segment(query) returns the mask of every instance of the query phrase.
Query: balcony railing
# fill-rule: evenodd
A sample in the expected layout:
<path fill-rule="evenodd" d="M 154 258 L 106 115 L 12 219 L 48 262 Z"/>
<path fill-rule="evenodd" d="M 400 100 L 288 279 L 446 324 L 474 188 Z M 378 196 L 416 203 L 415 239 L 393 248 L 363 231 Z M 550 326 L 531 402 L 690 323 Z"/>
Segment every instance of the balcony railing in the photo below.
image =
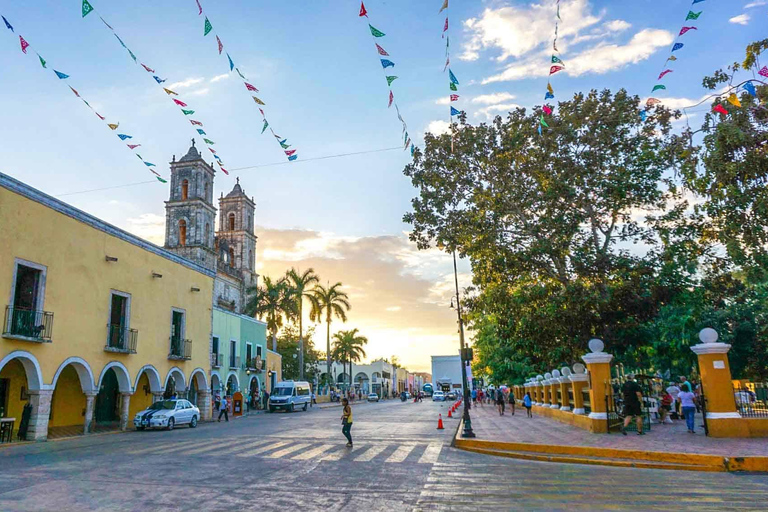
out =
<path fill-rule="evenodd" d="M 137 341 L 138 331 L 135 329 L 130 329 L 122 325 L 107 324 L 107 342 L 105 346 L 105 351 L 123 353 L 135 354 L 137 351 Z"/>
<path fill-rule="evenodd" d="M 257 371 L 261 371 L 263 365 L 263 361 L 259 358 L 253 357 L 255 358 L 246 359 L 246 362 L 243 364 L 242 369 L 245 370 Z"/>
<path fill-rule="evenodd" d="M 229 368 L 232 369 L 238 369 L 240 366 L 240 358 L 239 356 L 235 357 L 230 356 L 229 361 Z"/>
<path fill-rule="evenodd" d="M 223 354 L 219 353 L 214 353 L 212 354 L 211 355 L 211 363 L 213 368 L 220 368 L 222 365 L 223 358 Z"/>
<path fill-rule="evenodd" d="M 191 340 L 188 340 L 172 337 L 170 339 L 170 351 L 167 359 L 178 360 L 187 360 L 191 359 Z"/>
<path fill-rule="evenodd" d="M 6 306 L 3 334 L 4 337 L 10 337 L 32 341 L 49 343 L 51 341 L 53 322 L 53 313 L 51 312 L 33 310 L 11 306 Z"/>

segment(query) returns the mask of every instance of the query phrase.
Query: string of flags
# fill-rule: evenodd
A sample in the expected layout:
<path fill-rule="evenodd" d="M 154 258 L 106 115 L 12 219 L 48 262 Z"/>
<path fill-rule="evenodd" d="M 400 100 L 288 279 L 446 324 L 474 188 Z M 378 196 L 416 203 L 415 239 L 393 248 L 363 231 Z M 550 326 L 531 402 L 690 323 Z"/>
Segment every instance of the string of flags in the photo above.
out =
<path fill-rule="evenodd" d="M 181 111 L 184 116 L 190 123 L 198 136 L 201 137 L 223 172 L 229 174 L 223 166 L 222 160 L 213 147 L 215 143 L 205 131 L 203 123 L 191 118 L 197 112 L 190 107 L 187 103 L 175 97 L 179 94 L 163 85 L 167 80 L 167 78 L 161 78 L 159 73 L 154 69 L 138 59 L 134 53 L 119 36 L 111 25 L 107 23 L 103 17 L 97 12 L 96 13 L 102 22 L 110 31 L 115 37 L 121 46 L 126 50 L 133 61 L 141 66 L 146 72 L 150 74 L 155 82 Z M 89 0 L 82 0 L 82 17 L 84 18 L 89 14 L 96 11 Z"/>
<path fill-rule="evenodd" d="M 368 26 L 381 63 L 384 76 L 389 90 L 387 108 L 394 106 L 399 120 L 402 124 L 402 129 L 404 150 L 410 149 L 411 155 L 413 156 L 415 148 L 408 133 L 407 125 L 402 116 L 400 111 L 392 89 L 392 84 L 399 76 L 388 74 L 387 68 L 395 68 L 395 63 L 386 57 L 390 57 L 389 53 L 378 43 L 379 39 L 387 35 L 369 23 Z M 365 17 L 370 20 L 365 6 L 362 0 L 359 12 L 359 17 Z"/>
<path fill-rule="evenodd" d="M 550 67 L 544 100 L 555 99 L 554 90 L 551 84 L 552 76 L 565 68 L 565 64 L 560 56 L 560 52 L 557 46 L 559 23 L 562 20 L 560 14 L 560 0 L 556 0 L 556 11 L 555 30 L 553 42 L 553 49 L 550 61 Z M 555 108 L 545 104 L 542 107 L 542 113 L 540 116 L 538 128 L 537 128 L 539 135 L 542 135 L 542 127 L 547 127 L 549 126 L 545 119 L 545 115 L 551 116 Z"/>
<path fill-rule="evenodd" d="M 676 53 L 685 47 L 685 43 L 680 42 L 682 36 L 691 31 L 699 29 L 695 26 L 689 26 L 683 25 L 673 43 L 669 56 L 665 61 L 661 71 L 656 80 L 657 83 L 653 86 L 651 93 L 652 95 L 658 91 L 664 91 L 668 89 L 662 81 L 667 75 L 675 71 L 669 67 L 671 63 L 677 61 L 677 57 Z M 691 7 L 686 15 L 685 22 L 698 20 L 704 11 L 695 12 L 693 6 L 706 0 L 692 0 Z M 647 110 L 653 106 L 663 101 L 655 97 L 648 97 L 645 108 L 639 112 L 642 121 L 646 121 L 648 113 Z"/>
<path fill-rule="evenodd" d="M 743 90 L 751 96 L 757 98 L 762 103 L 767 102 L 765 97 L 761 100 L 759 99 L 754 82 L 765 86 L 764 82 L 757 80 L 749 80 L 726 91 L 725 101 L 737 108 L 743 107 L 736 93 L 740 90 Z M 718 102 L 713 106 L 712 111 L 720 114 L 723 116 L 727 116 L 730 112 L 727 110 L 722 102 Z M 768 78 L 768 67 L 764 66 L 758 72 L 759 75 Z M 722 97 L 717 99 L 722 100 Z"/>
<path fill-rule="evenodd" d="M 260 93 L 258 88 L 253 85 L 249 81 L 234 63 L 228 52 L 224 51 L 224 46 L 218 34 L 214 29 L 199 0 L 195 0 L 197 5 L 199 16 L 204 16 L 203 36 L 205 37 L 212 33 L 215 38 L 219 55 L 226 55 L 228 62 L 230 72 L 236 71 L 243 83 L 246 90 L 253 100 L 262 116 L 263 125 L 261 131 L 262 135 L 268 128 L 287 157 L 288 161 L 294 161 L 298 159 L 297 149 L 288 149 L 292 146 L 287 143 L 287 139 L 284 139 L 275 133 L 268 120 L 264 110 L 265 102 L 256 95 Z"/>
<path fill-rule="evenodd" d="M 453 117 L 459 115 L 463 112 L 453 106 L 453 102 L 458 101 L 461 95 L 457 94 L 459 82 L 457 78 L 450 68 L 450 44 L 449 21 L 449 0 L 444 0 L 438 14 L 446 11 L 442 34 L 442 38 L 446 39 L 445 54 L 446 59 L 443 71 L 444 74 L 448 70 L 449 84 L 450 125 L 453 126 Z M 452 142 L 453 145 L 453 137 Z"/>
<path fill-rule="evenodd" d="M 68 87 L 76 97 L 82 101 L 99 119 L 107 125 L 110 130 L 114 132 L 121 141 L 126 143 L 126 145 L 139 159 L 144 164 L 146 169 L 153 173 L 158 181 L 164 183 L 168 182 L 153 168 L 157 166 L 153 163 L 147 161 L 139 154 L 137 149 L 142 145 L 127 141 L 134 137 L 118 130 L 120 123 L 115 123 L 107 122 L 106 117 L 98 113 L 85 98 L 81 95 L 79 91 L 67 83 Z M 29 42 L 20 34 L 18 34 L 21 50 L 25 55 L 29 55 L 28 50 L 33 51 L 38 58 L 39 62 L 44 69 L 52 71 L 59 80 L 68 80 L 70 75 L 50 67 L 48 61 L 32 48 Z M 15 34 L 14 28 L 4 16 L 0 16 L 8 30 Z"/>

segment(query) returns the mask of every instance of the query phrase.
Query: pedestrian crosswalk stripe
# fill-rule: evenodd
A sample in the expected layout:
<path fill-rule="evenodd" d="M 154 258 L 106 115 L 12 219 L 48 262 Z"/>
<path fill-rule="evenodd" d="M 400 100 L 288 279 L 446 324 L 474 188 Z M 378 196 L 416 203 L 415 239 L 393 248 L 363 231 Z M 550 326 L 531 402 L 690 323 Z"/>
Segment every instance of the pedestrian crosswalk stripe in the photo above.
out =
<path fill-rule="evenodd" d="M 235 456 L 243 457 L 247 457 L 267 452 L 272 450 L 277 449 L 289 444 L 287 441 L 283 441 L 275 443 L 237 454 Z"/>
<path fill-rule="evenodd" d="M 277 451 L 266 456 L 269 458 L 280 458 L 284 456 L 300 450 L 311 445 L 308 443 L 299 443 Z"/>
<path fill-rule="evenodd" d="M 333 447 L 334 445 L 326 444 L 301 453 L 291 458 L 293 460 L 309 460 L 321 455 Z"/>
<path fill-rule="evenodd" d="M 271 439 L 262 439 L 243 444 L 239 444 L 235 439 L 234 444 L 231 448 L 226 448 L 216 453 L 222 455 L 236 454 L 240 452 L 274 441 Z"/>
<path fill-rule="evenodd" d="M 365 452 L 354 459 L 357 462 L 364 462 L 372 460 L 376 456 L 386 449 L 388 445 L 384 444 L 382 445 L 375 445 L 368 448 Z"/>
<path fill-rule="evenodd" d="M 181 454 L 184 455 L 194 455 L 214 450 L 225 447 L 232 444 L 232 440 L 228 439 L 228 440 L 211 443 L 188 451 L 183 450 Z"/>
<path fill-rule="evenodd" d="M 421 463 L 429 463 L 433 464 L 436 463 L 441 452 L 442 448 L 442 444 L 436 443 L 430 443 L 425 450 L 418 462 Z"/>
<path fill-rule="evenodd" d="M 402 445 L 397 448 L 393 454 L 388 457 L 385 461 L 387 463 L 394 463 L 403 462 L 408 456 L 415 447 L 412 443 L 411 445 Z"/>
<path fill-rule="evenodd" d="M 164 450 L 171 448 L 179 448 L 192 445 L 199 444 L 199 441 L 186 441 L 184 442 L 163 443 L 152 447 L 144 448 L 136 450 L 129 451 L 128 453 L 132 455 L 139 455 L 153 453 L 159 453 Z"/>
<path fill-rule="evenodd" d="M 324 461 L 337 461 L 341 459 L 345 455 L 353 451 L 342 445 L 336 450 L 326 455 L 319 460 Z M 358 448 L 357 452 L 361 451 Z"/>

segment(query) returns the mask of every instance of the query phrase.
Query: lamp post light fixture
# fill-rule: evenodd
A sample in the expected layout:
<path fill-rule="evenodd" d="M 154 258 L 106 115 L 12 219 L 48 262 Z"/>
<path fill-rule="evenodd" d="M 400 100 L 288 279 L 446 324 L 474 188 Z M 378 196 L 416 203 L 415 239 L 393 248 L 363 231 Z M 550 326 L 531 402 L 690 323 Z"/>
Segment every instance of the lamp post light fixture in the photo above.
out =
<path fill-rule="evenodd" d="M 462 380 L 463 402 L 464 406 L 462 419 L 463 425 L 462 437 L 468 438 L 472 438 L 476 437 L 472 429 L 471 420 L 469 412 L 469 390 L 465 360 L 466 349 L 465 346 L 464 331 L 458 283 L 458 278 L 456 256 L 455 249 L 453 252 L 453 260 L 455 284 L 456 296 L 456 309 L 458 317 L 460 340 L 460 359 L 462 375 Z"/>

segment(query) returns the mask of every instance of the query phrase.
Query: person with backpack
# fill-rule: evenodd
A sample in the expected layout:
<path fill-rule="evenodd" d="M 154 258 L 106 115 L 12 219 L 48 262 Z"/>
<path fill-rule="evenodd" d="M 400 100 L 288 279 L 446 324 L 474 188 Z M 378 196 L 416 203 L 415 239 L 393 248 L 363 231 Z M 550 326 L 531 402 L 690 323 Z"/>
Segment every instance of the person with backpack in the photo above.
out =
<path fill-rule="evenodd" d="M 508 394 L 509 402 L 512 415 L 516 414 L 515 413 L 516 400 L 513 392 L 511 390 Z"/>
<path fill-rule="evenodd" d="M 218 422 L 222 421 L 221 420 L 222 414 L 225 418 L 226 422 L 228 422 L 228 405 L 227 400 L 225 395 L 221 400 L 220 410 L 218 418 Z"/>
<path fill-rule="evenodd" d="M 505 411 L 505 402 L 503 393 L 499 389 L 496 393 L 495 401 L 497 405 L 497 406 L 500 416 L 503 416 Z"/>
<path fill-rule="evenodd" d="M 621 431 L 623 435 L 627 435 L 626 430 L 632 418 L 635 418 L 637 427 L 637 435 L 646 435 L 643 431 L 642 402 L 642 390 L 637 382 L 634 381 L 634 375 L 629 375 L 627 380 L 622 387 L 624 403 L 624 422 Z"/>
<path fill-rule="evenodd" d="M 523 404 L 526 409 L 527 415 L 528 418 L 532 418 L 532 401 L 529 392 L 526 392 L 523 400 Z"/>

